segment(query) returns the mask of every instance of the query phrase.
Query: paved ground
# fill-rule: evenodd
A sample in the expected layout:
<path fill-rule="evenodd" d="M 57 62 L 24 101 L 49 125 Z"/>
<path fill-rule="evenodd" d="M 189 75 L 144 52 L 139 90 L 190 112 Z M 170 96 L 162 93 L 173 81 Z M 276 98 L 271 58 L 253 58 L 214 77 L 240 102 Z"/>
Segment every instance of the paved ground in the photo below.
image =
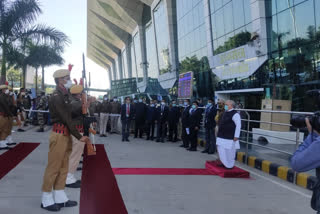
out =
<path fill-rule="evenodd" d="M 217 176 L 186 176 L 142 175 L 116 175 L 116 177 L 129 214 L 232 214 L 237 213 L 244 214 L 302 214 L 314 213 L 309 206 L 311 192 L 243 165 L 237 165 L 243 168 L 251 170 L 253 179 L 224 179 Z M 6 176 L 0 180 L 0 213 L 21 214 L 32 214 L 49 213 L 40 209 L 41 186 L 43 173 L 46 165 L 47 157 L 49 132 L 38 134 L 35 127 L 24 133 L 13 133 L 14 139 L 19 142 L 41 142 L 40 146 L 35 150 L 22 162 Z M 162 144 L 138 139 L 131 139 L 131 142 L 120 142 L 120 135 L 112 135 L 105 138 L 97 138 L 97 143 L 104 143 L 108 156 L 113 167 L 131 167 L 196 168 L 204 168 L 205 161 L 215 159 L 215 156 L 202 154 L 200 152 L 190 153 L 181 148 L 177 144 L 169 143 Z M 67 189 L 67 193 L 70 199 L 79 200 L 80 190 Z M 79 213 L 79 208 L 64 208 L 60 213 Z"/>

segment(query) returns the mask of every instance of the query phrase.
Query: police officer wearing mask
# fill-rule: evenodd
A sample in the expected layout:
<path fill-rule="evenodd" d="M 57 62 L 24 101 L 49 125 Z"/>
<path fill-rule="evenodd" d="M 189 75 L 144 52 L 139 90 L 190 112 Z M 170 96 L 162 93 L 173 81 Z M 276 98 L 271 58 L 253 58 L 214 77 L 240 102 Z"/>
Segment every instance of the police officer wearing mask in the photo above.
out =
<path fill-rule="evenodd" d="M 156 100 L 152 100 L 150 104 L 150 106 L 148 106 L 147 114 L 146 119 L 146 128 L 147 140 L 152 140 L 154 139 L 154 135 L 155 123 L 157 119 L 157 113 L 156 104 Z"/>
<path fill-rule="evenodd" d="M 196 101 L 194 101 L 189 111 L 190 117 L 189 125 L 190 133 L 189 140 L 191 144 L 190 148 L 187 149 L 190 151 L 197 151 L 197 146 L 198 132 L 200 128 L 200 124 L 202 116 L 202 109 L 198 108 L 199 107 L 199 103 Z"/>
<path fill-rule="evenodd" d="M 177 105 L 175 100 L 173 100 L 171 105 L 169 109 L 168 121 L 169 129 L 169 136 L 168 140 L 174 142 L 178 141 L 177 140 L 178 130 L 178 124 L 180 116 L 180 110 L 178 106 Z"/>
<path fill-rule="evenodd" d="M 147 111 L 147 106 L 143 103 L 143 99 L 141 98 L 139 98 L 139 102 L 134 105 L 135 111 L 135 133 L 134 138 L 137 138 L 139 133 L 139 137 L 142 138 L 145 121 L 145 119 Z"/>
<path fill-rule="evenodd" d="M 187 99 L 184 102 L 184 111 L 183 109 L 181 118 L 182 124 L 182 138 L 183 144 L 179 146 L 181 147 L 186 148 L 190 147 L 189 146 L 189 142 L 190 128 L 190 116 L 189 112 L 191 107 L 190 105 L 190 101 L 191 100 Z"/>
<path fill-rule="evenodd" d="M 157 123 L 158 121 L 157 130 L 157 142 L 161 142 L 164 143 L 164 139 L 166 135 L 166 127 L 168 119 L 169 109 L 166 105 L 165 100 L 163 100 L 162 99 L 161 104 L 157 109 L 158 109 L 158 116 Z"/>
<path fill-rule="evenodd" d="M 208 103 L 205 109 L 205 115 L 204 122 L 206 141 L 206 147 L 204 151 L 201 152 L 203 153 L 214 154 L 216 150 L 216 142 L 215 131 L 216 123 L 215 119 L 217 112 L 217 110 L 213 99 L 209 98 L 208 101 Z"/>

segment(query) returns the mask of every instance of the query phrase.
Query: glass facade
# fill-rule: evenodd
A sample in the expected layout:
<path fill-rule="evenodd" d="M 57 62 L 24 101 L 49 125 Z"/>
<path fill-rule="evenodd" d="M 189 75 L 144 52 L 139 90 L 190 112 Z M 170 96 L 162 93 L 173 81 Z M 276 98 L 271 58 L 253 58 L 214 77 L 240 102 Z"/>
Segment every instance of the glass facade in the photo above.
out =
<path fill-rule="evenodd" d="M 132 73 L 132 77 L 135 78 L 137 77 L 137 70 L 136 65 L 135 54 L 134 47 L 133 43 L 131 43 L 129 48 L 131 48 L 131 61 Z"/>
<path fill-rule="evenodd" d="M 148 66 L 148 77 L 155 79 L 157 79 L 159 76 L 159 71 L 157 61 L 157 55 L 155 45 L 155 38 L 153 24 L 152 22 L 151 22 L 147 24 L 146 29 L 146 47 Z"/>
<path fill-rule="evenodd" d="M 157 49 L 157 55 L 159 63 L 159 68 L 160 74 L 163 74 L 170 71 L 171 67 L 170 63 L 169 48 L 169 37 L 167 11 L 166 7 L 165 2 L 164 0 L 161 0 L 159 4 L 157 6 L 153 11 L 155 26 L 156 39 Z"/>
<path fill-rule="evenodd" d="M 141 51 L 140 38 L 139 33 L 138 33 L 134 35 L 133 40 L 134 46 L 135 62 L 136 66 L 136 70 L 138 81 L 143 81 L 143 76 L 142 59 Z"/>
<path fill-rule="evenodd" d="M 207 55 L 207 41 L 205 24 L 204 11 L 204 4 L 203 0 L 177 0 L 177 6 L 178 44 L 179 60 L 180 62 L 186 58 L 186 57 L 190 57 L 195 56 L 199 59 Z"/>
<path fill-rule="evenodd" d="M 213 39 L 214 55 L 219 54 L 224 52 L 241 46 L 246 44 L 250 40 L 251 36 L 252 29 L 251 8 L 250 0 L 210 0 L 209 3 L 210 7 L 211 19 L 212 31 Z"/>
<path fill-rule="evenodd" d="M 297 111 L 312 111 L 316 108 L 311 104 L 313 103 L 306 94 L 308 90 L 320 88 L 319 74 L 320 52 L 320 45 L 319 10 L 318 12 L 320 2 L 317 0 L 300 0 L 280 1 L 271 1 L 271 11 L 268 12 L 270 16 L 269 31 L 272 35 L 272 40 L 270 50 L 268 63 L 264 66 L 265 80 L 264 85 L 271 89 L 273 99 L 292 100 L 292 110 Z"/>

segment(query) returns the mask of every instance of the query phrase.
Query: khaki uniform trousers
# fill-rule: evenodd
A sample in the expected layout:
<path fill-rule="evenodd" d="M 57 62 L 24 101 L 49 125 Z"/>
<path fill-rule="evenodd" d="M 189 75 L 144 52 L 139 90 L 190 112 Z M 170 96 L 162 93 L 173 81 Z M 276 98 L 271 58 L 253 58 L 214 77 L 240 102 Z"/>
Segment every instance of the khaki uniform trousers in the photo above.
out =
<path fill-rule="evenodd" d="M 13 123 L 13 119 L 12 117 L 8 117 L 0 116 L 0 141 L 6 140 L 6 139 L 10 134 L 11 136 L 12 127 Z"/>
<path fill-rule="evenodd" d="M 48 162 L 43 179 L 43 183 L 42 190 L 44 192 L 51 192 L 52 189 L 57 190 L 61 190 L 65 189 L 66 179 L 68 171 L 69 159 L 72 149 L 72 139 L 70 135 L 68 136 L 54 132 L 51 132 L 49 139 L 49 143 Z"/>
<path fill-rule="evenodd" d="M 76 171 L 82 156 L 84 149 L 85 144 L 86 143 L 82 142 L 73 136 L 72 137 L 72 150 L 71 154 L 69 158 L 69 168 L 68 172 L 72 174 L 74 174 Z"/>

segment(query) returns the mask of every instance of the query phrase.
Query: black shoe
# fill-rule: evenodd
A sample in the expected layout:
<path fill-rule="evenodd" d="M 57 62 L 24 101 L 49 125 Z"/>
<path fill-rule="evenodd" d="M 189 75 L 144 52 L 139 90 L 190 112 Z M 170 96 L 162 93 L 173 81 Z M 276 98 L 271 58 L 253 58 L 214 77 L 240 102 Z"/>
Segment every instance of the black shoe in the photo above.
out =
<path fill-rule="evenodd" d="M 216 152 L 208 152 L 208 154 L 214 154 Z"/>
<path fill-rule="evenodd" d="M 8 147 L 4 147 L 0 148 L 0 150 L 9 150 L 11 148 L 7 146 Z"/>
<path fill-rule="evenodd" d="M 82 164 L 84 162 L 82 160 L 78 163 Z"/>
<path fill-rule="evenodd" d="M 68 200 L 67 202 L 63 203 L 57 203 L 58 206 L 60 206 L 60 208 L 65 207 L 73 207 L 78 205 L 79 204 L 75 201 L 72 201 Z"/>
<path fill-rule="evenodd" d="M 147 137 L 146 139 L 147 141 L 150 140 L 150 137 Z"/>
<path fill-rule="evenodd" d="M 122 142 L 126 141 L 124 140 L 126 139 L 122 139 Z"/>
<path fill-rule="evenodd" d="M 185 147 L 185 145 L 183 144 L 178 147 L 186 148 Z"/>
<path fill-rule="evenodd" d="M 128 139 L 125 140 L 128 142 L 130 142 L 130 140 Z"/>
<path fill-rule="evenodd" d="M 78 167 L 77 170 L 77 171 L 81 171 L 82 169 L 82 167 Z"/>
<path fill-rule="evenodd" d="M 154 137 L 151 137 L 150 140 L 153 141 L 154 139 Z"/>
<path fill-rule="evenodd" d="M 18 143 L 13 143 L 15 142 L 11 143 L 7 143 L 7 145 L 11 146 L 12 145 L 16 145 Z"/>
<path fill-rule="evenodd" d="M 161 143 L 165 143 L 165 142 L 164 138 L 162 141 L 161 139 Z"/>
<path fill-rule="evenodd" d="M 208 150 L 206 148 L 205 150 L 200 153 L 208 153 Z"/>
<path fill-rule="evenodd" d="M 41 208 L 46 210 L 49 211 L 56 212 L 60 211 L 61 207 L 57 204 L 55 204 L 45 207 L 44 208 L 42 202 L 41 204 Z"/>
<path fill-rule="evenodd" d="M 197 149 L 195 148 L 191 148 L 187 150 L 191 151 L 197 151 Z"/>
<path fill-rule="evenodd" d="M 44 128 L 41 128 L 36 131 L 38 132 L 44 132 Z"/>
<path fill-rule="evenodd" d="M 69 188 L 80 188 L 81 186 L 81 181 L 79 180 L 78 179 L 75 183 L 69 184 L 64 185 Z"/>
<path fill-rule="evenodd" d="M 20 132 L 24 132 L 26 131 L 20 128 L 16 131 Z"/>

